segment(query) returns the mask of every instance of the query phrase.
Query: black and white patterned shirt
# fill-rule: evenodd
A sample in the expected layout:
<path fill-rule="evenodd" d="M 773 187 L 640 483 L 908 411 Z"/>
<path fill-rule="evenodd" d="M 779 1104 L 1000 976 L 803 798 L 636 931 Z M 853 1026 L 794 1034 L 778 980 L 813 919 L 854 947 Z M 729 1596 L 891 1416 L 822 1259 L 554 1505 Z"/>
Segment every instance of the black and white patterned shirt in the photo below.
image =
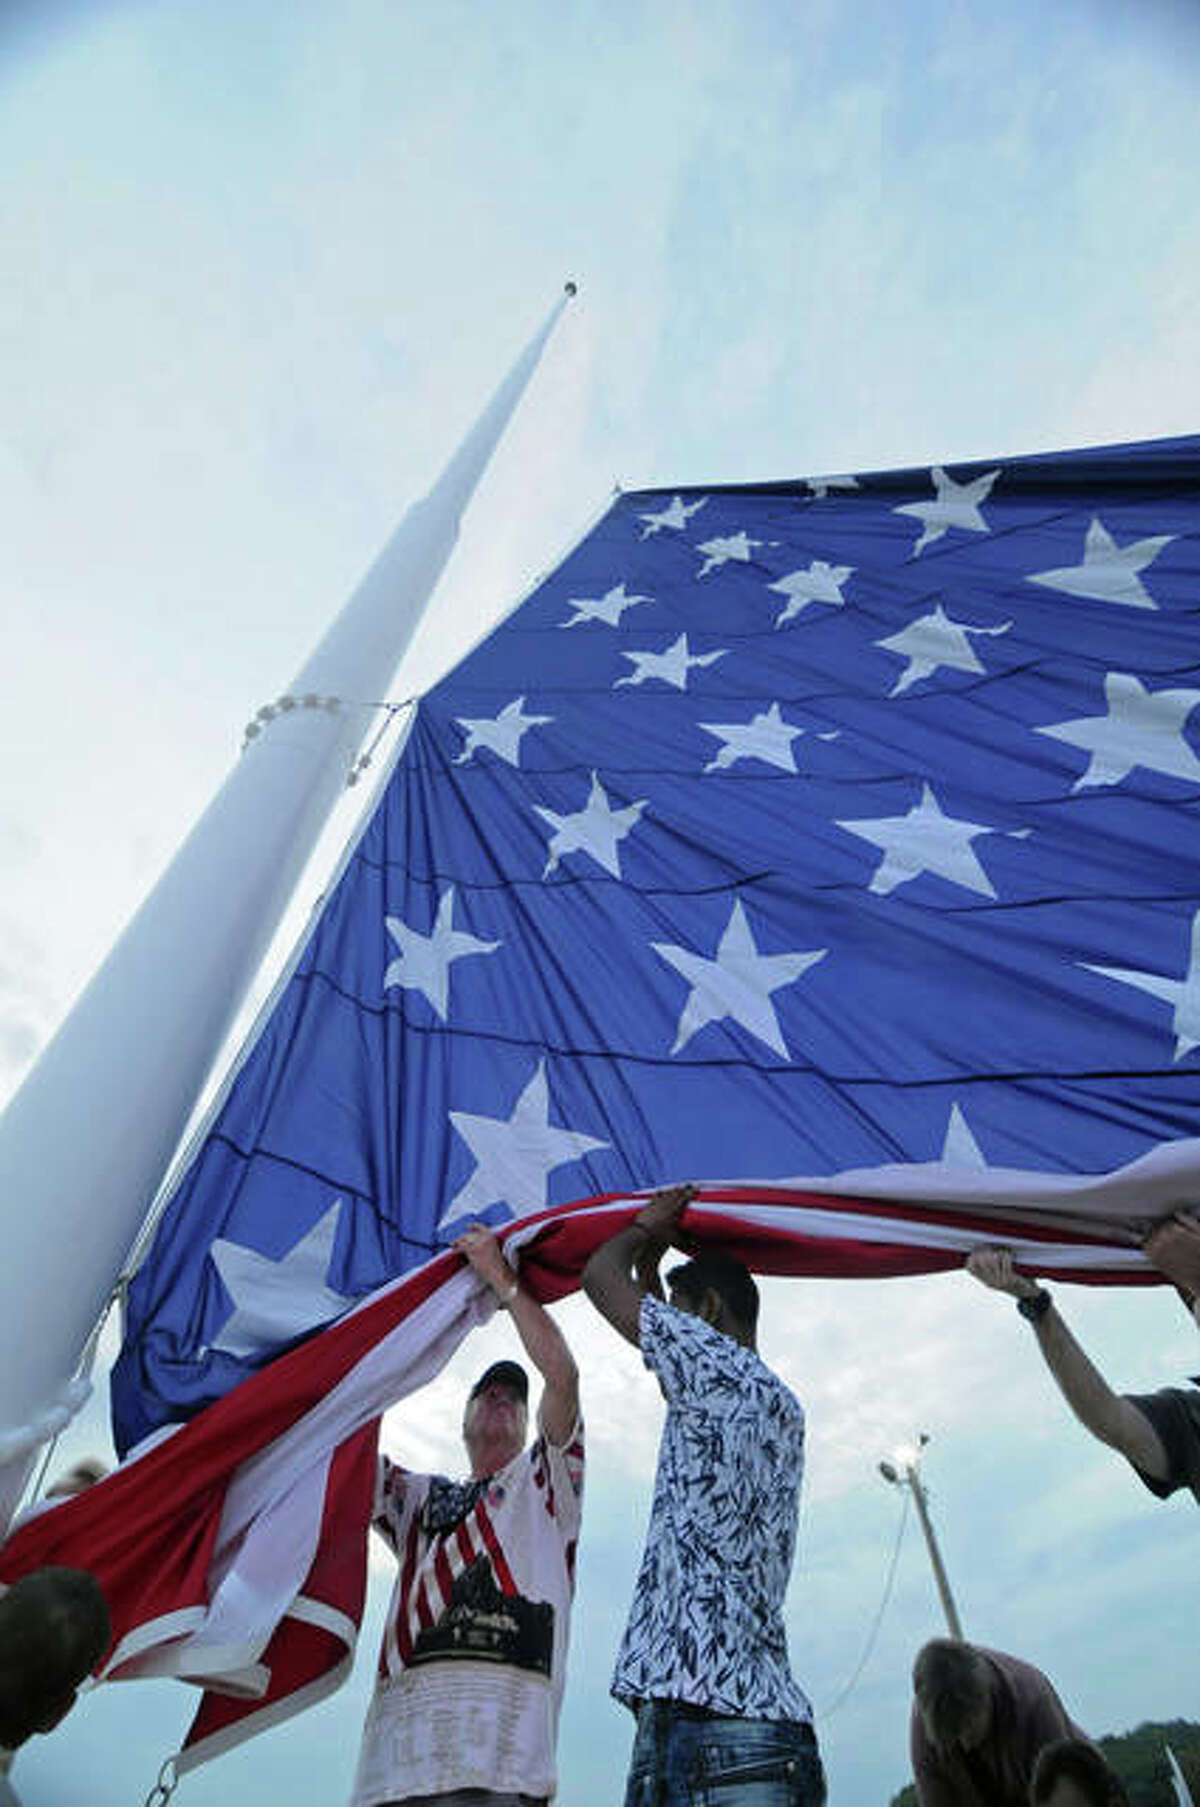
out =
<path fill-rule="evenodd" d="M 659 1378 L 669 1406 L 660 1449 L 648 1534 L 628 1625 L 618 1656 L 611 1692 L 628 1705 L 646 1698 L 675 1699 L 744 1718 L 811 1720 L 811 1706 L 790 1674 L 781 1612 L 795 1549 L 804 1449 L 804 1414 L 798 1401 L 756 1354 L 694 1316 L 647 1296 L 640 1310 L 639 1340 L 645 1363 Z"/>

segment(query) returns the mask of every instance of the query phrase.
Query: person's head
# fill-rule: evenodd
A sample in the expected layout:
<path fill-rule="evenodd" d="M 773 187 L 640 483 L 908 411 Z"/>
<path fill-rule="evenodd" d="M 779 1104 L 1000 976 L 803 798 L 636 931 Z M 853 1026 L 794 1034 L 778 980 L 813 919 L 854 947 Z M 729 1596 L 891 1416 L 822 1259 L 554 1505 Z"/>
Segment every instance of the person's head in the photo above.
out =
<path fill-rule="evenodd" d="M 109 1471 L 107 1465 L 97 1457 L 83 1457 L 70 1468 L 58 1476 L 45 1492 L 46 1499 L 72 1497 L 90 1488 L 106 1476 Z"/>
<path fill-rule="evenodd" d="M 992 1722 L 993 1679 L 987 1659 L 971 1645 L 948 1639 L 934 1639 L 923 1646 L 916 1657 L 913 1670 L 914 1700 L 927 1738 L 939 1751 L 956 1747 L 966 1751 L 976 1748 L 986 1737 Z"/>
<path fill-rule="evenodd" d="M 1085 1740 L 1068 1739 L 1057 1741 L 1044 1747 L 1038 1754 L 1031 1781 L 1030 1798 L 1033 1807 L 1128 1807 L 1128 1798 L 1123 1786 L 1095 1746 Z"/>
<path fill-rule="evenodd" d="M 705 1250 L 666 1276 L 671 1305 L 700 1318 L 746 1346 L 754 1348 L 760 1295 L 753 1277 L 742 1262 L 721 1252 Z"/>
<path fill-rule="evenodd" d="M 464 1411 L 463 1436 L 473 1475 L 478 1478 L 495 1472 L 520 1452 L 525 1443 L 528 1417 L 528 1376 L 516 1361 L 495 1362 L 480 1376 L 471 1391 Z"/>
<path fill-rule="evenodd" d="M 98 1581 L 86 1571 L 62 1567 L 45 1567 L 17 1581 L 0 1598 L 0 1746 L 14 1749 L 35 1733 L 51 1730 L 72 1707 L 78 1686 L 104 1655 L 112 1636 L 108 1609 Z"/>

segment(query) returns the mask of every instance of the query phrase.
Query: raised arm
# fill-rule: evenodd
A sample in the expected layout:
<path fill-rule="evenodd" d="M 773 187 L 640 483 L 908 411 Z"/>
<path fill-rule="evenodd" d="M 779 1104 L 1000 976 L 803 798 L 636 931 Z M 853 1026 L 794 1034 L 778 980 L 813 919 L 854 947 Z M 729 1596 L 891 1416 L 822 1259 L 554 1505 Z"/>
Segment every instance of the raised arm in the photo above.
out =
<path fill-rule="evenodd" d="M 594 1306 L 635 1347 L 639 1342 L 639 1318 L 642 1298 L 648 1293 L 662 1297 L 657 1273 L 663 1254 L 676 1238 L 680 1216 L 695 1195 L 695 1187 L 684 1185 L 658 1190 L 641 1208 L 631 1223 L 593 1251 L 584 1269 L 581 1286 Z"/>
<path fill-rule="evenodd" d="M 1032 1305 L 1027 1313 L 1046 1363 L 1062 1395 L 1078 1420 L 1099 1440 L 1118 1451 L 1140 1471 L 1159 1481 L 1168 1479 L 1169 1463 L 1163 1444 L 1149 1419 L 1126 1399 L 1112 1389 L 1076 1341 L 1057 1310 L 1048 1291 L 1015 1270 L 1010 1249 L 988 1246 L 974 1251 L 965 1263 L 969 1273 L 984 1285 Z"/>
<path fill-rule="evenodd" d="M 518 1276 L 508 1263 L 492 1231 L 483 1225 L 473 1225 L 455 1241 L 455 1247 L 463 1254 L 477 1274 L 490 1285 L 500 1302 L 509 1312 L 528 1358 L 542 1378 L 543 1388 L 537 1419 L 543 1435 L 557 1448 L 566 1444 L 576 1425 L 579 1407 L 578 1368 L 561 1331 L 545 1308 L 522 1287 Z"/>

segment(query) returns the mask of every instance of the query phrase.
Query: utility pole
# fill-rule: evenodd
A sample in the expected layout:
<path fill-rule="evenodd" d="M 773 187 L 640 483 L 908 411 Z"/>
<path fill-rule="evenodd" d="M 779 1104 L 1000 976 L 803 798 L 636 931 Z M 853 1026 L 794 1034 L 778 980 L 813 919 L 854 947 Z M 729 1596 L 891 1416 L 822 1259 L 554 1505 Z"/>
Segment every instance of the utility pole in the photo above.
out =
<path fill-rule="evenodd" d="M 964 1635 L 934 1532 L 928 1508 L 927 1493 L 919 1473 L 920 1454 L 929 1440 L 927 1433 L 920 1433 L 917 1448 L 907 1446 L 895 1451 L 893 1461 L 881 1461 L 878 1465 L 881 1474 L 888 1483 L 909 1487 L 925 1539 L 938 1593 L 951 1637 L 964 1642 Z"/>

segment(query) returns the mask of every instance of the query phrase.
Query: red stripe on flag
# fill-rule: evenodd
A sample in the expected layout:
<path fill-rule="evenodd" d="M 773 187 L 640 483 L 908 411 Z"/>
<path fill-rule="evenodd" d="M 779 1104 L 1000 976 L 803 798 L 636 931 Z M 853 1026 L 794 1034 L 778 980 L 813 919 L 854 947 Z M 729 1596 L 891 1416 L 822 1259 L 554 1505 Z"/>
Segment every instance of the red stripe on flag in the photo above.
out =
<path fill-rule="evenodd" d="M 377 1424 L 362 1429 L 338 1449 L 330 1465 L 318 1551 L 303 1588 L 304 1597 L 348 1622 L 348 1635 L 289 1616 L 282 1619 L 261 1658 L 271 1673 L 266 1695 L 252 1701 L 206 1690 L 184 1743 L 191 1764 L 222 1751 L 260 1727 L 254 1721 L 267 1725 L 296 1707 L 285 1705 L 303 1695 L 315 1696 L 338 1684 L 337 1670 L 350 1659 L 365 1600 L 367 1581 L 366 1540 L 345 1534 L 347 1524 L 368 1522 L 373 1507 L 377 1460 Z"/>

